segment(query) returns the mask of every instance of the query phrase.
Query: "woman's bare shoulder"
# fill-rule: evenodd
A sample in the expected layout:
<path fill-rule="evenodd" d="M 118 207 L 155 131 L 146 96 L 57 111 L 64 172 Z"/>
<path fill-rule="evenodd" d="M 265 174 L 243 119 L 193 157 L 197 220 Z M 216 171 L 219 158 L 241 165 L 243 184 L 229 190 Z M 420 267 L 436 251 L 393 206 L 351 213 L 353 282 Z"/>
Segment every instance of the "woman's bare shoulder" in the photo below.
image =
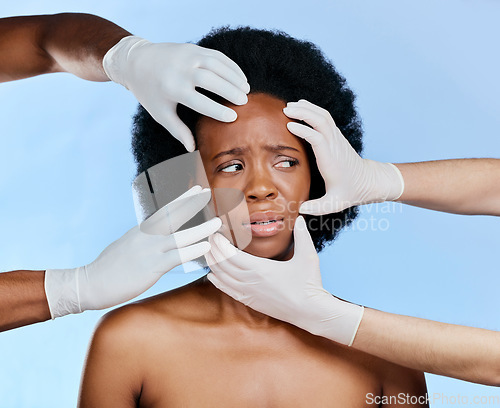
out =
<path fill-rule="evenodd" d="M 202 279 L 187 285 L 114 309 L 102 317 L 96 329 L 96 333 L 104 333 L 116 338 L 126 338 L 129 343 L 137 337 L 144 341 L 144 333 L 149 333 L 172 326 L 178 327 L 182 322 L 202 320 L 208 318 L 210 299 L 204 295 Z"/>

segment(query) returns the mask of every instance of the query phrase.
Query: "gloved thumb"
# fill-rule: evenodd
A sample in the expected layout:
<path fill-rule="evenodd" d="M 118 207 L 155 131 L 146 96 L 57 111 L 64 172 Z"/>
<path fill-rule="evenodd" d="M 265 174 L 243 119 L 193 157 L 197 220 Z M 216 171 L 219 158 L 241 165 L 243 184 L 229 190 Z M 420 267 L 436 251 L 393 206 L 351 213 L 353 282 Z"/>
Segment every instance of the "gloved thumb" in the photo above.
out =
<path fill-rule="evenodd" d="M 306 222 L 303 216 L 298 216 L 295 223 L 294 230 L 294 259 L 303 257 L 308 258 L 317 258 L 317 253 L 315 249 L 313 241 L 307 228 Z"/>

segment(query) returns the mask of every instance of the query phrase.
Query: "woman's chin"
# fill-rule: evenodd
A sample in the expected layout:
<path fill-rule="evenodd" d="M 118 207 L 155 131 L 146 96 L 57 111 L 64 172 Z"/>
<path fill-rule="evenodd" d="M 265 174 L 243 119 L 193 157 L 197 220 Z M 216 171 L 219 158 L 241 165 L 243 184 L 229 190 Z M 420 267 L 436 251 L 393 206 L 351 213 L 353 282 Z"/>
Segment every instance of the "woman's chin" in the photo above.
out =
<path fill-rule="evenodd" d="M 242 250 L 252 255 L 264 258 L 272 259 L 277 260 L 284 260 L 289 259 L 289 254 L 292 248 L 292 244 L 291 239 L 287 240 L 272 240 L 269 238 L 254 238 L 250 244 Z M 288 244 L 283 245 L 284 242 Z"/>

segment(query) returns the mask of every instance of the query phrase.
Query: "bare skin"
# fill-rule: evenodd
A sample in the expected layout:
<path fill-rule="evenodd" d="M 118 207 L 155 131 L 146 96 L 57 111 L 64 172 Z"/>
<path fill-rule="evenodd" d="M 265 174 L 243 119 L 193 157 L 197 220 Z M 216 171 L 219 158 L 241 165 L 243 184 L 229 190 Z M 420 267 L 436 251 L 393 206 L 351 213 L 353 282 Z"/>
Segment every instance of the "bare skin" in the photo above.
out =
<path fill-rule="evenodd" d="M 394 314 L 366 308 L 352 347 L 356 349 L 414 369 L 486 385 L 500 386 L 500 332 L 449 324 Z"/>
<path fill-rule="evenodd" d="M 106 52 L 122 38 L 131 33 L 109 21 L 93 15 L 77 13 L 65 13 L 63 14 L 1 18 L 0 23 L 0 83 L 55 72 L 68 72 L 85 79 L 96 81 L 109 81 L 102 67 L 102 59 Z M 45 271 L 33 271 L 20 270 L 0 274 L 0 332 L 23 326 L 49 320 L 51 316 L 45 294 L 44 285 Z"/>
<path fill-rule="evenodd" d="M 93 407 L 248 407 L 263 406 L 286 407 L 357 407 L 366 405 L 367 393 L 376 396 L 394 396 L 402 392 L 412 396 L 424 396 L 426 389 L 423 374 L 339 345 L 254 311 L 229 297 L 203 278 L 187 286 L 114 311 L 106 316 L 97 330 L 90 349 L 80 393 L 80 408 Z M 400 404 L 396 406 L 427 406 Z"/>
<path fill-rule="evenodd" d="M 457 159 L 433 161 L 417 163 L 404 163 L 396 164 L 403 176 L 405 183 L 405 191 L 398 201 L 411 205 L 444 212 L 469 215 L 485 215 L 500 216 L 500 159 L 484 158 L 482 159 Z"/>
<path fill-rule="evenodd" d="M 215 288 L 205 277 L 189 285 L 114 311 L 107 315 L 97 329 L 90 348 L 81 386 L 80 407 L 249 407 L 262 406 L 285 407 L 353 407 L 366 406 L 367 394 L 380 397 L 406 393 L 411 396 L 424 396 L 426 391 L 423 374 L 342 346 L 255 311 Z M 200 151 L 211 187 L 230 187 L 240 189 L 245 195 L 250 215 L 271 209 L 285 220 L 283 228 L 271 236 L 257 236 L 245 250 L 255 255 L 278 259 L 288 259 L 293 255 L 292 232 L 300 204 L 308 198 L 310 172 L 303 144 L 282 125 L 288 120 L 283 113 L 284 102 L 264 94 L 251 94 L 247 105 L 235 108 L 239 118 L 230 125 L 204 118 L 199 124 Z M 233 152 L 220 157 L 219 152 Z"/>
<path fill-rule="evenodd" d="M 109 81 L 102 67 L 102 59 L 106 52 L 122 38 L 129 35 L 129 32 L 109 21 L 94 15 L 78 13 L 66 13 L 62 14 L 14 17 L 0 19 L 0 51 L 2 55 L 0 62 L 0 83 L 54 72 L 68 72 L 87 80 L 98 81 Z"/>
<path fill-rule="evenodd" d="M 4 331 L 34 323 L 44 321 L 50 319 L 50 312 L 44 290 L 44 279 L 45 271 L 15 271 L 13 272 L 0 273 L 0 331 Z"/>

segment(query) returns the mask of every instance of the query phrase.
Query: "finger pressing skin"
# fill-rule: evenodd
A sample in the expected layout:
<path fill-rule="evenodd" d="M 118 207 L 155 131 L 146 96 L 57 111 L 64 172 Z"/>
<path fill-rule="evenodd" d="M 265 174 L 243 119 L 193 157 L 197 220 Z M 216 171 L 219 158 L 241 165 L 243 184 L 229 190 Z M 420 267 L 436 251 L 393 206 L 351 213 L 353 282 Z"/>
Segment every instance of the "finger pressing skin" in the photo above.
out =
<path fill-rule="evenodd" d="M 186 99 L 183 103 L 190 108 L 204 115 L 223 122 L 232 122 L 236 120 L 237 116 L 236 112 L 233 110 L 214 101 L 206 96 L 199 93 L 194 90 L 192 90 Z"/>
<path fill-rule="evenodd" d="M 191 132 L 181 119 L 177 116 L 176 112 L 173 112 L 166 108 L 164 112 L 157 112 L 154 116 L 152 113 L 152 117 L 160 124 L 164 127 L 178 140 L 183 144 L 188 152 L 193 152 L 195 148 L 195 144 L 193 136 Z M 151 113 L 149 109 L 147 110 Z"/>
<path fill-rule="evenodd" d="M 202 209 L 211 200 L 211 191 L 207 189 L 190 196 L 179 197 L 166 205 L 159 210 L 141 224 L 141 231 L 149 234 L 168 235 L 173 233 Z"/>
<path fill-rule="evenodd" d="M 226 65 L 240 76 L 242 80 L 239 86 L 241 87 L 244 92 L 248 93 L 250 90 L 246 76 L 239 66 L 232 60 L 226 56 L 226 55 L 219 51 L 215 50 L 206 49 L 206 55 L 213 57 L 217 59 L 221 62 Z"/>
<path fill-rule="evenodd" d="M 206 69 L 214 73 L 223 79 L 229 82 L 234 85 L 237 89 L 246 94 L 248 89 L 248 85 L 247 81 L 242 72 L 236 72 L 234 69 L 218 59 L 218 58 L 209 57 L 202 62 L 201 67 Z"/>
<path fill-rule="evenodd" d="M 283 111 L 288 117 L 306 122 L 316 130 L 321 133 L 326 134 L 333 131 L 332 130 L 335 126 L 334 122 L 330 115 L 326 117 L 319 113 L 315 111 L 305 107 L 286 107 Z"/>
<path fill-rule="evenodd" d="M 212 92 L 220 96 L 236 105 L 242 105 L 248 102 L 247 95 L 242 90 L 215 73 L 211 71 L 203 69 L 198 69 L 194 75 L 194 82 L 197 87 L 200 87 Z"/>
<path fill-rule="evenodd" d="M 177 252 L 181 263 L 188 262 L 203 256 L 210 251 L 211 247 L 207 241 L 203 241 L 186 247 L 184 247 L 174 251 Z M 175 252 L 171 251 L 169 252 Z"/>
<path fill-rule="evenodd" d="M 188 246 L 193 244 L 203 239 L 216 232 L 221 226 L 223 221 L 216 217 L 199 225 L 182 231 L 177 232 L 169 236 L 173 239 L 173 243 L 169 243 L 174 246 L 172 247 L 180 248 Z M 167 247 L 164 251 L 172 249 Z"/>
<path fill-rule="evenodd" d="M 309 127 L 299 123 L 295 122 L 288 122 L 287 127 L 290 132 L 299 137 L 306 140 L 313 148 L 319 145 L 324 142 L 325 136 L 319 132 Z"/>

